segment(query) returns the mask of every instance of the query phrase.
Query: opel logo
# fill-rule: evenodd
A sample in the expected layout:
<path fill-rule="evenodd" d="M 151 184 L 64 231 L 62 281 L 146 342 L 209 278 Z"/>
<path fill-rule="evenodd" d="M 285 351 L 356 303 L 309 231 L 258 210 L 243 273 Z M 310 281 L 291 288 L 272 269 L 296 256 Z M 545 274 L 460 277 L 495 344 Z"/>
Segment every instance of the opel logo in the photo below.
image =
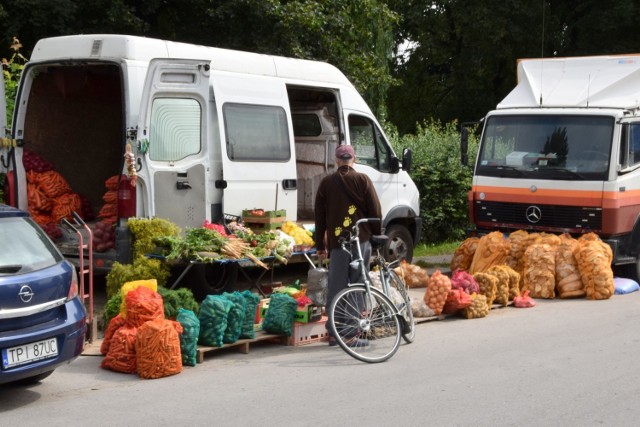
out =
<path fill-rule="evenodd" d="M 34 294 L 32 290 L 28 285 L 23 285 L 25 286 L 22 286 L 18 294 L 21 300 L 25 303 L 27 303 L 31 301 L 34 295 Z"/>
<path fill-rule="evenodd" d="M 539 207 L 532 205 L 527 208 L 526 213 L 526 217 L 529 222 L 534 224 L 540 221 L 541 217 L 541 210 Z"/>

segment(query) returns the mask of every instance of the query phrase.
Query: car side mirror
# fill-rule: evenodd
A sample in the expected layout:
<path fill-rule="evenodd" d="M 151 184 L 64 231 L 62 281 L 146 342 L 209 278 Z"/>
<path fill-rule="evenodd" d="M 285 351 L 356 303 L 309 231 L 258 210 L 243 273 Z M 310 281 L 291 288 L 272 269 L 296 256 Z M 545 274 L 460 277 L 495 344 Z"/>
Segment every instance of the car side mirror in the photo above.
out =
<path fill-rule="evenodd" d="M 403 149 L 402 167 L 405 172 L 410 173 L 412 164 L 412 153 L 411 149 L 407 148 Z"/>

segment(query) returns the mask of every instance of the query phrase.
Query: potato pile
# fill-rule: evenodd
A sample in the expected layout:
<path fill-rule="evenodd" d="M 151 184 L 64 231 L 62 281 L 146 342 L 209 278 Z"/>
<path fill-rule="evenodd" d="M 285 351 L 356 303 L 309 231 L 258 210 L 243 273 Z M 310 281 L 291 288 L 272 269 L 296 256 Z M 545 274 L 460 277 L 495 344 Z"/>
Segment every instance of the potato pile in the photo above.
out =
<path fill-rule="evenodd" d="M 479 272 L 474 274 L 473 276 L 479 286 L 480 290 L 480 295 L 485 296 L 485 303 L 490 307 L 491 307 L 496 296 L 497 288 L 497 277 L 491 274 Z"/>
<path fill-rule="evenodd" d="M 489 307 L 486 296 L 479 294 L 472 294 L 471 297 L 472 302 L 470 306 L 462 310 L 462 314 L 466 319 L 470 319 L 486 317 L 489 313 Z"/>
<path fill-rule="evenodd" d="M 496 286 L 494 302 L 503 306 L 507 306 L 509 302 L 509 296 L 510 276 L 508 271 L 506 270 L 508 267 L 504 265 L 497 265 L 489 268 L 485 273 L 490 274 L 496 277 Z"/>
<path fill-rule="evenodd" d="M 600 240 L 597 236 L 585 235 L 578 240 L 578 245 L 574 253 L 585 289 L 586 297 L 595 300 L 609 299 L 614 294 L 613 273 L 611 268 L 612 254 L 610 246 Z"/>
<path fill-rule="evenodd" d="M 451 289 L 451 282 L 448 276 L 441 273 L 440 270 L 436 270 L 429 279 L 425 293 L 423 298 L 426 305 L 434 311 L 435 315 L 440 315 L 446 302 L 448 294 Z"/>

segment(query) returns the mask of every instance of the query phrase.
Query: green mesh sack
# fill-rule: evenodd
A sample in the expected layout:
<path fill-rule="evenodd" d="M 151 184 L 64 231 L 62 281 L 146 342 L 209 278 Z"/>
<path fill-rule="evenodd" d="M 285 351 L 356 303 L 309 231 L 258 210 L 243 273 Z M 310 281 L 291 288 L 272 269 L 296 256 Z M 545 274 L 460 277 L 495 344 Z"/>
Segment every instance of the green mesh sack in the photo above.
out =
<path fill-rule="evenodd" d="M 244 298 L 246 304 L 245 315 L 240 336 L 242 338 L 246 338 L 251 339 L 255 338 L 255 333 L 254 324 L 256 316 L 256 312 L 260 299 L 260 297 L 248 290 L 244 290 L 241 294 Z"/>
<path fill-rule="evenodd" d="M 183 326 L 183 333 L 179 335 L 180 341 L 180 345 L 183 365 L 192 366 L 196 366 L 197 362 L 197 347 L 200 329 L 200 322 L 198 318 L 192 310 L 188 310 L 183 308 L 179 308 L 178 313 L 175 320 Z"/>
<path fill-rule="evenodd" d="M 231 293 L 226 292 L 221 295 L 226 298 L 233 303 L 233 304 L 228 314 L 227 321 L 227 327 L 222 338 L 224 343 L 233 343 L 238 340 L 241 334 L 245 315 L 246 304 L 245 299 L 238 290 Z"/>
<path fill-rule="evenodd" d="M 227 326 L 227 320 L 228 314 L 234 304 L 226 298 L 220 295 L 208 295 L 202 303 L 200 309 L 198 316 L 200 323 L 199 344 L 219 347 L 223 347 L 223 338 L 224 332 Z"/>
<path fill-rule="evenodd" d="M 262 329 L 266 332 L 280 335 L 291 336 L 293 332 L 293 323 L 297 306 L 297 303 L 295 299 L 287 294 L 273 293 L 270 298 L 269 307 L 266 312 L 262 324 Z"/>

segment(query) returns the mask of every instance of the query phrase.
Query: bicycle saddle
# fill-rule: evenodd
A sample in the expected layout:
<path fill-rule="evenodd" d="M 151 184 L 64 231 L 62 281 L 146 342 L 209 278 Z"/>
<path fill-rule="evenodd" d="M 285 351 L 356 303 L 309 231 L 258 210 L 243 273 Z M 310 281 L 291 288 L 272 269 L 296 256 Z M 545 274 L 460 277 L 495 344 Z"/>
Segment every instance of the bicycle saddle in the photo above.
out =
<path fill-rule="evenodd" d="M 387 235 L 372 235 L 370 239 L 371 244 L 373 249 L 378 248 L 383 246 L 387 243 L 389 239 Z"/>

